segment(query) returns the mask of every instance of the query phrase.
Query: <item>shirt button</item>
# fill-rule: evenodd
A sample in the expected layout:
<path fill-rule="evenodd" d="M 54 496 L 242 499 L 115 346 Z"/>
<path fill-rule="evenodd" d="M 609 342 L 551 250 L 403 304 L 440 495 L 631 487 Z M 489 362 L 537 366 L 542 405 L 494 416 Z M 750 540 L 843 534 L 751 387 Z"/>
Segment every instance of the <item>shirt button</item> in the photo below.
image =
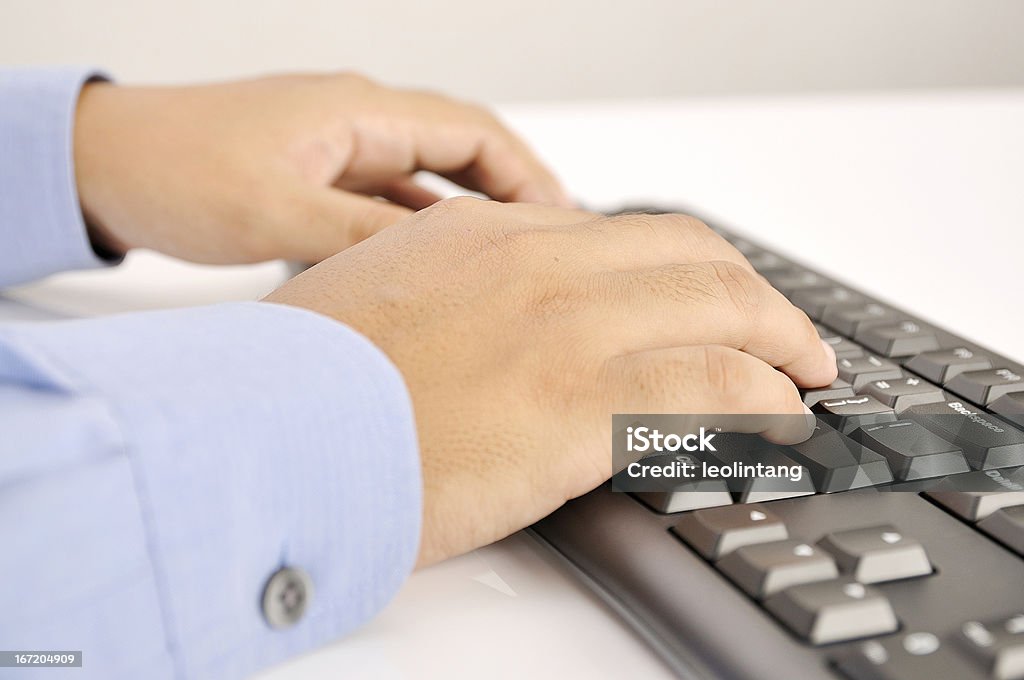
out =
<path fill-rule="evenodd" d="M 283 567 L 269 578 L 263 592 L 262 605 L 264 617 L 269 625 L 276 629 L 288 628 L 295 624 L 303 617 L 313 593 L 312 581 L 303 569 L 292 567 Z"/>

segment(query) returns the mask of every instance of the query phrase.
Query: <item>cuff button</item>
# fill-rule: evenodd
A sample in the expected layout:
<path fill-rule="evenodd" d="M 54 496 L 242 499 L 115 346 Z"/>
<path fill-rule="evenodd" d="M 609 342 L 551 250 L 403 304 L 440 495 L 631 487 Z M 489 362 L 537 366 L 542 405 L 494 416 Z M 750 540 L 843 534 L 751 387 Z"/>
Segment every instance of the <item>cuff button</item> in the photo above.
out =
<path fill-rule="evenodd" d="M 283 567 L 269 578 L 263 591 L 262 606 L 264 616 L 268 624 L 274 629 L 286 629 L 296 624 L 305 614 L 313 592 L 312 581 L 303 569 L 292 567 Z"/>

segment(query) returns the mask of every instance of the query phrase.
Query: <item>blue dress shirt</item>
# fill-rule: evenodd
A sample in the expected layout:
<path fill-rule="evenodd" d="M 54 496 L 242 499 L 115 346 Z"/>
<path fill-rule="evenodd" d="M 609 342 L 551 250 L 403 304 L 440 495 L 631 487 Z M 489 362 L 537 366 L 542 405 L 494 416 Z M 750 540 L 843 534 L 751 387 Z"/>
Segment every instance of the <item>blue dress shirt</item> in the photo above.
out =
<path fill-rule="evenodd" d="M 73 321 L 0 323 L 0 650 L 83 650 L 83 668 L 44 671 L 0 668 L 0 678 L 238 678 L 348 633 L 378 612 L 402 584 L 416 557 L 421 519 L 421 481 L 412 406 L 400 374 L 381 351 L 352 329 L 306 310 L 252 301 Z M 0 287 L 68 269 L 101 266 L 87 239 L 76 195 L 71 144 L 75 102 L 88 70 L 0 70 Z M 304 616 L 290 628 L 274 629 L 264 620 L 260 599 L 269 577 L 284 566 L 305 570 L 315 588 Z"/>

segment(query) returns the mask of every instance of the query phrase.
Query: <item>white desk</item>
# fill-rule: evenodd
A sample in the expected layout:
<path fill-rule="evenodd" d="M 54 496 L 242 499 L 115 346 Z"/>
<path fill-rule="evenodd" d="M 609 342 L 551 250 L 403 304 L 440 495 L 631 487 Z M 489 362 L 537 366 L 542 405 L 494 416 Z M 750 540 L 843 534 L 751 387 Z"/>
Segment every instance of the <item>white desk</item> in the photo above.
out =
<path fill-rule="evenodd" d="M 577 197 L 591 205 L 612 207 L 627 199 L 694 206 L 859 286 L 1019 359 L 1024 357 L 1024 320 L 1017 296 L 1024 286 L 1024 90 L 987 93 L 831 96 L 554 105 L 504 109 L 508 119 L 545 153 Z M 414 575 L 392 604 L 369 625 L 350 638 L 262 674 L 262 680 L 294 678 L 432 678 L 612 676 L 668 677 L 668 671 L 608 609 L 572 580 L 528 536 L 520 535 Z M 229 268 L 197 267 L 140 252 L 116 271 L 60 276 L 6 295 L 29 306 L 0 301 L 0 315 L 43 319 L 52 313 L 77 315 L 253 298 L 274 287 L 286 273 L 282 264 Z"/>

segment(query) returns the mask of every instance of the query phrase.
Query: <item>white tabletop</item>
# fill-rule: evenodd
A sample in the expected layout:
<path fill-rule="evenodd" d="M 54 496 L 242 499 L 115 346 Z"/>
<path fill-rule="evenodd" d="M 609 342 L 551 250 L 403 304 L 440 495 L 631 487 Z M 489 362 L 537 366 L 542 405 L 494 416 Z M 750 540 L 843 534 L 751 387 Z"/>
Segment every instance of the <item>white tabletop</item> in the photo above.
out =
<path fill-rule="evenodd" d="M 1024 91 L 751 98 L 507 107 L 505 117 L 548 157 L 576 196 L 589 205 L 612 208 L 627 200 L 690 206 L 777 246 L 781 250 L 1019 360 L 1024 358 L 1024 319 L 1016 296 L 1024 278 Z M 613 613 L 581 586 L 527 534 L 521 534 L 413 575 L 397 597 L 372 623 L 348 638 L 262 674 L 262 680 L 334 678 L 433 678 L 610 676 L 669 677 L 666 668 Z M 280 263 L 226 269 L 188 265 L 149 253 L 134 253 L 118 270 L 63 275 L 0 295 L 0 316 L 30 318 L 92 314 L 253 298 L 273 288 L 287 273 Z"/>

